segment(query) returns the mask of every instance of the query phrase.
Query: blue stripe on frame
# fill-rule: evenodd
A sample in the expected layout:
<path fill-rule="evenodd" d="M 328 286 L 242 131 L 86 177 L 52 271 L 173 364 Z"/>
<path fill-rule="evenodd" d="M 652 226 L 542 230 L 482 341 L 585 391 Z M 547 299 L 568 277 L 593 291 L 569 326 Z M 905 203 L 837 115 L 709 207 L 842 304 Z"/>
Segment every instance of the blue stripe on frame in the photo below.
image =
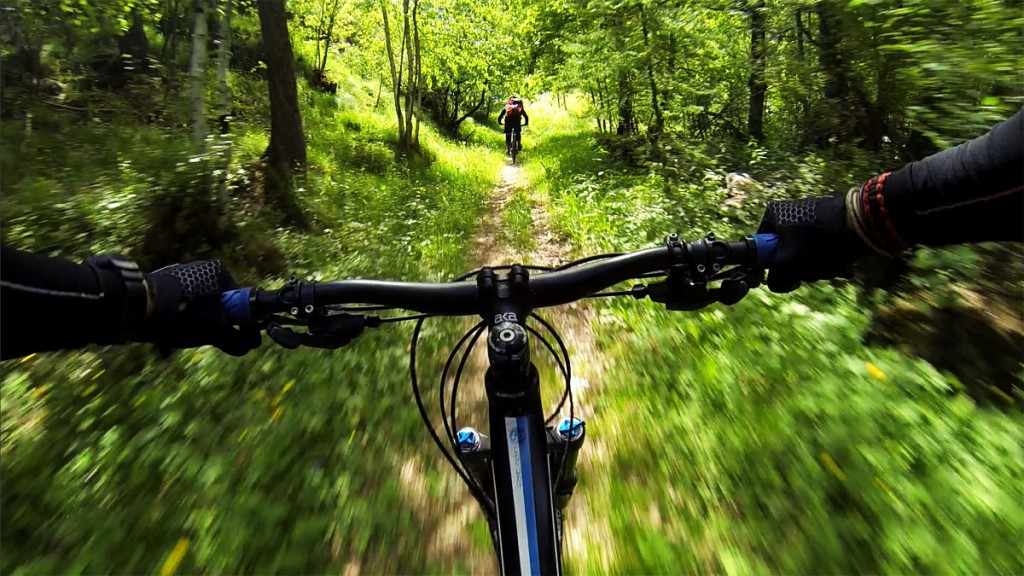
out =
<path fill-rule="evenodd" d="M 525 506 L 530 565 L 528 570 L 523 570 L 524 574 L 540 574 L 539 555 L 539 544 L 537 534 L 537 527 L 536 508 L 534 494 L 534 484 L 532 476 L 532 462 L 529 441 L 529 429 L 527 417 L 517 417 L 516 422 L 519 433 L 519 438 Z"/>

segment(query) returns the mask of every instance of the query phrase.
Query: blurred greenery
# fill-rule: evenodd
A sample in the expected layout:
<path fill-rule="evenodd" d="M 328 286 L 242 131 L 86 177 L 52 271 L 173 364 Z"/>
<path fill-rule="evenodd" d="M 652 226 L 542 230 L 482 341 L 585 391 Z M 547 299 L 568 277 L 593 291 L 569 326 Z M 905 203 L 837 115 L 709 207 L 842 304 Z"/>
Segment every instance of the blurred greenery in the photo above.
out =
<path fill-rule="evenodd" d="M 1024 573 L 1024 421 L 1021 417 L 1021 310 L 1024 263 L 1019 247 L 984 245 L 913 252 L 896 282 L 821 283 L 784 296 L 757 290 L 736 306 L 669 314 L 649 302 L 601 299 L 585 316 L 567 311 L 564 322 L 591 321 L 600 375 L 583 396 L 590 417 L 579 488 L 567 516 L 567 568 L 574 573 Z M 523 185 L 510 187 L 493 236 L 505 253 L 530 254 L 540 248 L 539 214 L 569 257 L 650 246 L 668 233 L 736 237 L 751 232 L 768 200 L 840 192 L 922 150 L 972 137 L 1020 105 L 1021 24 L 1013 2 L 891 1 L 766 2 L 773 34 L 764 142 L 738 134 L 749 66 L 744 11 L 704 0 L 673 7 L 654 3 L 528 3 L 514 33 L 486 34 L 508 16 L 496 3 L 423 2 L 443 31 L 424 42 L 438 91 L 454 89 L 462 75 L 494 101 L 511 87 L 555 93 L 527 97 L 531 126 L 524 134 Z M 4 362 L 0 406 L 0 571 L 8 573 L 491 573 L 495 569 L 484 522 L 423 431 L 408 384 L 408 327 L 372 329 L 343 351 L 285 350 L 270 343 L 241 359 L 204 347 L 162 359 L 148 346 L 95 347 Z M 479 223 L 503 178 L 503 136 L 488 118 L 470 117 L 453 133 L 424 118 L 417 155 L 399 156 L 376 3 L 342 2 L 325 72 L 333 91 L 310 81 L 309 71 L 325 39 L 314 30 L 327 2 L 289 2 L 309 165 L 295 197 L 312 225 L 304 232 L 284 226 L 262 195 L 260 159 L 269 142 L 269 116 L 259 23 L 250 2 L 236 0 L 231 87 L 230 165 L 191 150 L 185 84 L 190 8 L 186 2 L 4 2 L 0 231 L 5 244 L 76 259 L 116 251 L 159 265 L 151 239 L 167 233 L 156 214 L 223 173 L 229 185 L 216 236 L 203 235 L 175 258 L 222 257 L 242 284 L 277 285 L 292 273 L 304 278 L 448 279 L 468 268 Z M 823 5 L 840 10 L 841 48 L 852 77 L 885 109 L 891 142 L 876 149 L 835 128 L 836 107 L 820 92 L 829 72 L 788 24 L 797 13 L 809 27 Z M 156 75 L 130 75 L 120 89 L 93 62 L 113 47 L 138 15 L 150 40 Z M 649 86 L 659 85 L 667 122 L 661 134 L 609 134 L 616 111 L 593 96 L 598 83 L 612 102 L 622 77 L 633 95 L 637 124 L 650 124 Z M 436 375 L 465 323 L 439 319 L 424 326 L 419 359 L 424 373 Z M 530 51 L 531 73 L 501 74 L 501 50 Z M 169 222 L 185 236 L 197 229 L 195 212 L 179 212 Z M 550 361 L 542 361 L 548 398 L 558 394 Z M 617 29 L 627 43 L 617 50 L 605 34 Z M 487 43 L 479 53 L 444 39 Z M 23 65 L 34 49 L 40 53 L 40 71 Z M 653 81 L 639 73 L 653 61 Z"/>
<path fill-rule="evenodd" d="M 925 363 L 884 349 L 866 348 L 861 340 L 871 316 L 858 304 L 854 286 L 804 288 L 798 299 L 757 291 L 735 307 L 668 316 L 646 304 L 627 301 L 604 304 L 597 333 L 610 370 L 591 401 L 597 414 L 588 432 L 613 444 L 611 460 L 588 470 L 580 490 L 599 490 L 616 536 L 611 570 L 618 573 L 808 573 L 1013 573 L 1021 569 L 1021 517 L 1020 416 L 980 410 L 965 396 L 952 394 L 959 383 Z M 615 172 L 603 159 L 604 176 L 589 175 L 579 151 L 588 136 L 582 133 L 551 152 L 564 154 L 561 165 L 575 169 L 571 193 L 551 187 L 551 213 L 582 252 L 634 248 L 651 243 L 648 230 L 676 230 L 691 237 L 709 230 L 733 236 L 749 230 L 672 214 L 673 198 L 660 197 L 650 175 Z M 598 563 L 575 566 L 579 573 L 608 571 L 609 566 Z M 954 258 L 959 266 L 970 266 L 971 256 Z M 712 195 L 718 183 L 710 181 L 703 192 Z"/>

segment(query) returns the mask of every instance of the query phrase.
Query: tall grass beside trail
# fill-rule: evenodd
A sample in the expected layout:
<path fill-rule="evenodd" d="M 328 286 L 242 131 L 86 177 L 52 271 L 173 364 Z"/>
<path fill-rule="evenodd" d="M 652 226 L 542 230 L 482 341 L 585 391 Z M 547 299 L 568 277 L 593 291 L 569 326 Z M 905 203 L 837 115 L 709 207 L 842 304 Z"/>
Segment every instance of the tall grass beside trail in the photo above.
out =
<path fill-rule="evenodd" d="M 431 556 L 424 541 L 431 528 L 400 479 L 405 464 L 420 462 L 429 494 L 449 478 L 421 426 L 408 384 L 408 325 L 387 325 L 339 351 L 283 350 L 265 338 L 261 349 L 242 358 L 231 358 L 211 348 L 179 352 L 163 361 L 147 346 L 135 345 L 38 355 L 4 363 L 2 387 L 2 507 L 4 511 L 2 571 L 12 573 L 152 573 L 167 569 L 181 573 L 336 573 L 357 568 L 366 573 L 438 573 L 464 570 L 461 558 Z M 345 77 L 339 97 L 315 93 L 299 84 L 309 150 L 309 177 L 297 198 L 315 227 L 307 235 L 279 228 L 257 209 L 245 186 L 231 191 L 236 225 L 250 237 L 261 237 L 278 246 L 287 262 L 280 276 L 326 279 L 366 277 L 442 280 L 464 270 L 467 247 L 482 202 L 495 183 L 504 157 L 484 130 L 474 137 L 485 145 L 453 142 L 422 126 L 423 156 L 396 164 L 391 146 L 395 137 L 389 109 L 372 110 L 372 90 L 359 80 Z M 147 228 L 147 200 L 188 163 L 187 132 L 136 123 L 126 115 L 109 122 L 72 123 L 52 110 L 34 109 L 37 126 L 27 141 L 17 122 L 3 122 L 3 239 L 17 246 L 80 258 L 98 252 L 131 252 Z M 262 83 L 239 73 L 232 80 L 240 121 L 234 125 L 233 174 L 245 178 L 267 143 Z M 458 335 L 454 322 L 427 323 L 421 342 L 422 379 L 431 390 L 444 353 Z M 240 281 L 276 287 L 284 278 L 262 276 L 230 252 L 224 256 Z M 112 99 L 111 106 L 131 111 L 131 104 Z"/>
<path fill-rule="evenodd" d="M 586 459 L 598 457 L 585 449 L 579 491 L 596 492 L 611 523 L 614 573 L 1021 573 L 1024 569 L 1024 465 L 1019 448 L 1024 426 L 1018 414 L 979 408 L 958 391 L 959 382 L 926 363 L 861 343 L 869 320 L 852 286 L 824 284 L 777 296 L 759 288 L 734 307 L 715 305 L 698 312 L 668 312 L 648 301 L 600 300 L 596 332 L 607 369 L 603 382 L 592 382 L 588 400 L 596 417 L 587 434 L 611 452 L 599 467 L 588 467 Z M 741 161 L 694 146 L 685 169 L 694 177 L 668 184 L 660 168 L 628 169 L 598 149 L 590 126 L 566 113 L 565 122 L 545 129 L 549 135 L 529 151 L 527 167 L 549 199 L 552 224 L 581 255 L 653 245 L 671 230 L 691 239 L 708 231 L 733 238 L 752 232 L 757 220 L 736 221 L 720 215 L 726 171 L 761 169 L 767 196 L 798 196 L 843 189 L 867 162 L 862 160 L 845 165 L 813 157 L 759 157 L 756 151 Z M 567 558 L 574 573 L 586 574 L 605 570 L 595 555 L 583 562 Z"/>

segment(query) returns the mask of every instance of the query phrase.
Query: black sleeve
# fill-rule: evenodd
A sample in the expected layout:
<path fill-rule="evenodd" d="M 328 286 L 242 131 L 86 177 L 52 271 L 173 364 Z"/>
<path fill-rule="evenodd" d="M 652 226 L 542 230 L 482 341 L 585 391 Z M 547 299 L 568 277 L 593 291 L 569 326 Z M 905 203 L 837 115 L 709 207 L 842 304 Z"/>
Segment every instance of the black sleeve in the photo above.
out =
<path fill-rule="evenodd" d="M 529 122 L 529 118 L 525 110 L 525 106 L 523 106 L 522 109 L 522 114 L 526 124 L 530 123 Z"/>
<path fill-rule="evenodd" d="M 106 344 L 113 342 L 125 310 L 126 294 L 124 284 L 115 272 L 75 263 L 66 259 L 33 254 L 4 246 L 0 250 L 0 359 L 14 358 L 37 352 L 80 347 L 92 343 Z"/>
<path fill-rule="evenodd" d="M 503 106 L 498 116 L 497 121 L 500 123 L 504 117 L 506 112 L 506 110 Z"/>
<path fill-rule="evenodd" d="M 982 241 L 1024 241 L 1024 112 L 1019 112 L 983 136 L 872 179 L 860 190 L 860 204 L 868 234 L 884 246 L 897 249 L 916 244 L 933 246 Z"/>

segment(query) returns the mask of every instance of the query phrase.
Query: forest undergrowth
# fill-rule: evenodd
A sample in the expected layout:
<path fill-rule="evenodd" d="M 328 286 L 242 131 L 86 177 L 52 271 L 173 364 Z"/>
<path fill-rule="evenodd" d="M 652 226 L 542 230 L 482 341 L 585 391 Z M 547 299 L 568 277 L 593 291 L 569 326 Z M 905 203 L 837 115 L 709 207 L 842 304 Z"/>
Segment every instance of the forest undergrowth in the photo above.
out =
<path fill-rule="evenodd" d="M 597 492 L 612 524 L 615 573 L 1006 573 L 1022 569 L 1024 558 L 1013 543 L 1022 536 L 1019 440 L 1023 430 L 1017 407 L 1005 411 L 1007 399 L 978 407 L 954 376 L 896 348 L 865 345 L 874 306 L 850 282 L 806 287 L 789 295 L 775 295 L 759 288 L 734 307 L 713 306 L 697 313 L 667 312 L 650 302 L 621 299 L 599 302 L 595 333 L 607 368 L 597 393 L 586 399 L 604 420 L 587 431 L 590 438 L 608 438 L 611 461 L 583 477 L 579 490 Z M 582 124 L 568 122 L 542 135 L 528 166 L 548 198 L 553 230 L 571 240 L 577 255 L 641 248 L 674 230 L 687 239 L 710 232 L 730 238 L 752 233 L 765 200 L 779 194 L 798 196 L 804 187 L 839 188 L 857 181 L 860 162 L 826 162 L 816 157 L 762 158 L 784 170 L 759 169 L 755 160 L 697 149 L 691 158 L 705 153 L 703 164 L 687 168 L 706 176 L 676 191 L 660 167 L 628 169 L 609 155 Z M 929 298 L 941 298 L 942 286 L 927 283 L 940 270 L 954 278 L 966 255 L 927 251 L 932 267 L 920 266 L 911 275 Z M 727 173 L 740 169 L 760 172 L 761 187 L 738 213 L 727 209 Z M 596 560 L 575 566 L 579 573 L 605 572 L 608 568 Z"/>
<path fill-rule="evenodd" d="M 629 299 L 606 300 L 551 313 L 575 353 L 579 412 L 589 420 L 579 486 L 567 517 L 567 569 L 573 573 L 1024 573 L 1024 469 L 1021 456 L 1020 250 L 982 246 L 917 251 L 896 294 L 849 282 L 813 285 L 784 296 L 757 289 L 737 305 L 684 313 Z M 343 40 L 311 84 L 309 69 L 299 70 L 298 97 L 307 140 L 308 174 L 293 190 L 308 229 L 282 222 L 258 165 L 269 143 L 266 65 L 251 54 L 260 28 L 252 9 L 235 17 L 237 67 L 231 70 L 232 121 L 225 168 L 193 152 L 185 99 L 151 77 L 138 76 L 121 91 L 59 86 L 60 102 L 5 85 L 2 137 L 0 223 L 5 244 L 79 260 L 94 253 L 123 252 L 155 267 L 179 259 L 221 257 L 243 285 L 280 286 L 290 275 L 317 280 L 360 277 L 443 281 L 476 266 L 521 260 L 550 264 L 588 255 L 657 245 L 670 232 L 735 238 L 752 232 L 767 200 L 846 191 L 893 160 L 839 141 L 833 146 L 768 146 L 720 131 L 689 139 L 667 130 L 658 140 L 610 135 L 615 110 L 574 86 L 530 100 L 521 169 L 507 166 L 500 129 L 484 119 L 501 96 L 452 126 L 423 119 L 418 150 L 403 154 L 382 71 L 383 48 Z M 161 357 L 149 345 L 132 345 L 35 355 L 3 364 L 0 439 L 1 572 L 21 574 L 82 573 L 491 573 L 490 541 L 481 516 L 422 428 L 408 381 L 409 326 L 372 329 L 341 351 L 285 350 L 266 340 L 257 352 L 236 360 L 208 347 Z M 175 254 L 163 236 L 188 237 L 196 215 L 166 208 L 219 170 L 227 174 L 220 235 Z M 432 398 L 444 358 L 467 322 L 437 319 L 425 325 L 420 342 L 421 380 Z M 304 20 L 294 46 L 299 62 L 320 61 L 320 45 Z M 674 117 L 695 130 L 710 130 L 711 99 Z M 551 361 L 540 358 L 546 404 L 553 406 L 561 387 Z M 971 325 L 976 342 L 943 340 L 942 324 Z M 346 34 L 372 36 L 377 20 L 346 22 Z M 469 25 L 432 39 L 439 46 L 469 34 Z M 465 390 L 464 407 L 480 408 L 480 389 Z M 731 17 L 711 10 L 711 24 L 731 30 Z M 1002 111 L 990 103 L 971 129 Z M 309 2 L 298 4 L 299 15 L 315 21 Z M 675 90 L 703 102 L 711 92 Z M 769 114 L 768 135 L 784 129 Z M 433 86 L 433 115 L 444 89 Z M 459 54 L 432 56 L 447 65 Z M 737 115 L 723 106 L 718 120 Z M 794 102 L 785 118 L 801 116 Z M 995 8 L 981 14 L 998 23 Z"/>
<path fill-rule="evenodd" d="M 23 573 L 86 572 L 156 572 L 183 546 L 178 572 L 187 573 L 289 572 L 318 573 L 357 569 L 365 573 L 459 571 L 460 558 L 430 558 L 420 536 L 427 530 L 401 489 L 401 467 L 410 454 L 434 454 L 413 404 L 408 374 L 408 329 L 372 330 L 345 351 L 284 350 L 265 339 L 259 353 L 235 360 L 212 348 L 180 352 L 165 360 L 146 344 L 37 355 L 6 364 L 3 376 L 3 443 L 4 571 Z M 491 192 L 501 166 L 500 135 L 477 130 L 474 144 L 453 142 L 423 127 L 424 157 L 396 165 L 386 111 L 372 111 L 374 87 L 348 76 L 339 96 L 320 94 L 301 83 L 305 122 L 310 126 L 310 177 L 297 197 L 317 228 L 309 234 L 278 227 L 258 209 L 258 190 L 246 182 L 267 139 L 261 128 L 267 104 L 251 91 L 263 88 L 240 73 L 233 85 L 243 116 L 235 125 L 232 203 L 240 243 L 219 252 L 242 284 L 281 285 L 292 272 L 302 278 L 370 277 L 441 281 L 465 270 L 468 245 L 482 201 Z M 69 123 L 64 111 L 34 105 L 35 130 L 27 136 L 18 122 L 4 122 L 3 239 L 21 248 L 78 258 L 109 251 L 132 254 L 147 226 L 148 202 L 187 168 L 189 155 L 182 131 L 135 123 L 122 116 L 103 123 Z M 440 355 L 457 335 L 455 324 L 441 320 L 424 328 L 420 357 L 425 374 L 440 370 Z M 110 96 L 106 107 L 133 114 L 138 103 Z M 447 479 L 439 472 L 426 475 L 427 490 L 438 490 Z M 273 273 L 263 270 L 265 256 L 277 261 Z"/>

